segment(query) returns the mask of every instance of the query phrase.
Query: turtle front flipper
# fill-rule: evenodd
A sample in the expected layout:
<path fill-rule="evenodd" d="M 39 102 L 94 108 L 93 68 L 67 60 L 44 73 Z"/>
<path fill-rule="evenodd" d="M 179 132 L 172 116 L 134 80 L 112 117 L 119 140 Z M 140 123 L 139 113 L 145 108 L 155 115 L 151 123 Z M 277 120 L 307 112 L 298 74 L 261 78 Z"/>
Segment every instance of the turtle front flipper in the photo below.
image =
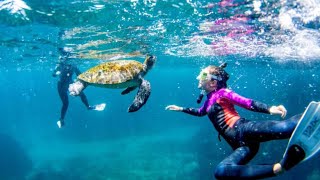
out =
<path fill-rule="evenodd" d="M 139 89 L 137 93 L 133 102 L 128 109 L 128 112 L 134 112 L 138 110 L 146 103 L 148 98 L 149 98 L 151 91 L 151 87 L 150 82 L 146 81 L 148 80 L 141 79 L 142 81 L 141 85 L 140 83 Z"/>
<path fill-rule="evenodd" d="M 125 89 L 125 90 L 120 93 L 123 95 L 128 94 L 129 93 L 137 88 L 137 86 L 132 86 L 134 87 L 129 87 Z"/>

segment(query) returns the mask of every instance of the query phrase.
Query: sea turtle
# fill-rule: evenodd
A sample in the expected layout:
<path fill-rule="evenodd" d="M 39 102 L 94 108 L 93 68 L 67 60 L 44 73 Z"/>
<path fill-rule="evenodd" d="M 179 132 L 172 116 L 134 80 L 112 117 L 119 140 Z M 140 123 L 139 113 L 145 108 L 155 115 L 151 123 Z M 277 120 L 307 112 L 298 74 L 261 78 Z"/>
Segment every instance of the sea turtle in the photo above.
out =
<path fill-rule="evenodd" d="M 89 85 L 107 88 L 126 88 L 121 94 L 123 95 L 128 93 L 139 87 L 139 89 L 132 104 L 128 109 L 128 112 L 134 112 L 140 109 L 146 102 L 151 92 L 151 87 L 149 82 L 143 78 L 147 73 L 153 66 L 156 61 L 156 56 L 147 55 L 143 64 L 137 61 L 133 60 L 117 60 L 104 63 L 96 66 L 84 72 L 77 77 L 77 81 L 69 86 L 70 95 L 74 96 L 78 95 Z"/>

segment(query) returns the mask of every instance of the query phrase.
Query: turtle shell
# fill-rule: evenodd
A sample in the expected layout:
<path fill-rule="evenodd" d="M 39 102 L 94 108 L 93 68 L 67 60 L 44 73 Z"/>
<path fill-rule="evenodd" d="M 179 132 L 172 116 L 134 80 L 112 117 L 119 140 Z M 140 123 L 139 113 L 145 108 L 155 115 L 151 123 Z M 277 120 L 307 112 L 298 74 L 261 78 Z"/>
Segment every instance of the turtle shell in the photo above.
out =
<path fill-rule="evenodd" d="M 103 85 L 108 84 L 118 84 L 126 82 L 135 79 L 140 72 L 144 70 L 144 65 L 141 63 L 137 61 L 131 60 L 117 60 L 115 61 L 107 62 L 96 66 L 79 75 L 78 78 L 83 81 L 93 84 L 99 84 Z"/>

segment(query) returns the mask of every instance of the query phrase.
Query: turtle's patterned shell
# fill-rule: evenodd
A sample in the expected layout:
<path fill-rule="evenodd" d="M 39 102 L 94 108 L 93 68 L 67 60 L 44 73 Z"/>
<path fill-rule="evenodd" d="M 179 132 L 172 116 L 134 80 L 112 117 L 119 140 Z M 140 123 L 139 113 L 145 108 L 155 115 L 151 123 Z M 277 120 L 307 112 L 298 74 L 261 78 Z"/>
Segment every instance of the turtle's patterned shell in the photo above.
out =
<path fill-rule="evenodd" d="M 86 82 L 94 84 L 118 84 L 126 82 L 136 78 L 139 73 L 144 70 L 144 66 L 140 62 L 132 60 L 115 60 L 117 61 L 113 61 L 101 64 L 94 67 L 79 75 L 78 78 Z"/>

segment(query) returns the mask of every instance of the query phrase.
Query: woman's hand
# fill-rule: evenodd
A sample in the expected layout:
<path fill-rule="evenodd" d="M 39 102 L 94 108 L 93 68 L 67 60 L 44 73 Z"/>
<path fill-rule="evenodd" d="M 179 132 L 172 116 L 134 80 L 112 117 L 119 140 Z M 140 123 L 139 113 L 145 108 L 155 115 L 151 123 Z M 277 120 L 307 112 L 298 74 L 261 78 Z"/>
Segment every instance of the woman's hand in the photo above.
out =
<path fill-rule="evenodd" d="M 271 115 L 275 115 L 276 114 L 281 115 L 282 119 L 283 118 L 286 116 L 287 112 L 287 111 L 283 105 L 278 105 L 280 106 L 271 106 L 269 110 L 269 111 Z"/>
<path fill-rule="evenodd" d="M 174 105 L 169 105 L 164 109 L 174 111 L 182 111 L 183 109 L 184 108 Z"/>

